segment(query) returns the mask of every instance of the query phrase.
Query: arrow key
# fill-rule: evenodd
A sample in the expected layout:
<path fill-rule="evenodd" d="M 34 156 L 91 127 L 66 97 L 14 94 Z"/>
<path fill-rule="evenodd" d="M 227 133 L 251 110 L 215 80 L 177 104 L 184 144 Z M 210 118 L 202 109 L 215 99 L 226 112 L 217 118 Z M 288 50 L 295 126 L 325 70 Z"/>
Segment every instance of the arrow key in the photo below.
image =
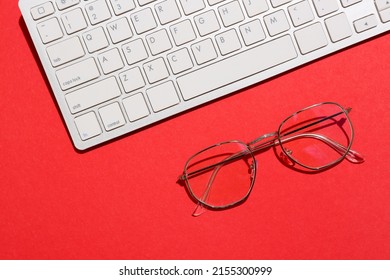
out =
<path fill-rule="evenodd" d="M 354 21 L 354 27 L 356 31 L 356 32 L 360 33 L 375 27 L 377 26 L 377 22 L 376 17 L 372 14 Z"/>
<path fill-rule="evenodd" d="M 382 11 L 380 11 L 380 17 L 382 21 L 382 22 L 386 23 L 384 22 L 389 22 L 390 20 L 390 8 L 386 9 Z"/>
<path fill-rule="evenodd" d="M 376 0 L 375 3 L 378 10 L 378 11 L 382 11 L 386 9 L 390 8 L 390 0 Z"/>

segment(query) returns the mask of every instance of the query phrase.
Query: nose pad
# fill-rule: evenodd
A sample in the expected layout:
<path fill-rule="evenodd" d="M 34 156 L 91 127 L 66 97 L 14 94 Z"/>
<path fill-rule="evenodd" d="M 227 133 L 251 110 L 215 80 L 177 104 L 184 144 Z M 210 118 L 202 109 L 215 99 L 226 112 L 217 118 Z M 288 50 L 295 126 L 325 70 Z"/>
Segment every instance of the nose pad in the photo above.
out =
<path fill-rule="evenodd" d="M 287 148 L 284 148 L 284 153 L 282 150 L 279 155 L 279 156 L 281 160 L 285 165 L 290 166 L 294 166 L 294 162 L 285 154 L 292 155 L 293 151 Z"/>
<path fill-rule="evenodd" d="M 250 173 L 250 178 L 252 179 L 254 178 L 257 165 L 257 162 L 255 161 L 251 163 L 248 170 L 248 173 Z"/>

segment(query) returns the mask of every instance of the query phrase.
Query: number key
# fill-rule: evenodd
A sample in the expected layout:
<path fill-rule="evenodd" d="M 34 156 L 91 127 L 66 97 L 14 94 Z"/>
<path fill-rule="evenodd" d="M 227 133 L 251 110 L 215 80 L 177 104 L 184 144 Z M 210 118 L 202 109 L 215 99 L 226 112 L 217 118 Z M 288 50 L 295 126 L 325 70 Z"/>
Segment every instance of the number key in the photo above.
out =
<path fill-rule="evenodd" d="M 118 15 L 120 15 L 124 13 L 134 9 L 135 7 L 133 0 L 110 0 L 115 14 Z"/>
<path fill-rule="evenodd" d="M 86 28 L 87 24 L 85 20 L 81 9 L 79 8 L 78 8 L 63 14 L 61 18 L 67 33 L 70 34 L 74 33 Z"/>
<path fill-rule="evenodd" d="M 105 0 L 98 0 L 96 1 L 86 5 L 85 8 L 91 23 L 93 25 L 97 24 L 111 18 L 111 14 Z"/>

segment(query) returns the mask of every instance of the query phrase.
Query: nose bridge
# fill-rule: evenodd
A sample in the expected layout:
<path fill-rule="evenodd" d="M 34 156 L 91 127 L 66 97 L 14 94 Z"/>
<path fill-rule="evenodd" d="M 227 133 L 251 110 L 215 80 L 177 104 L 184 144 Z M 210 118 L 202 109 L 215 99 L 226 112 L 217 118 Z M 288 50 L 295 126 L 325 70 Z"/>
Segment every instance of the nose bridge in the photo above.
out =
<path fill-rule="evenodd" d="M 268 133 L 261 136 L 255 139 L 247 144 L 251 151 L 254 152 L 263 150 L 271 147 L 275 144 L 275 140 L 277 140 L 277 136 L 278 134 L 275 130 L 275 132 Z"/>

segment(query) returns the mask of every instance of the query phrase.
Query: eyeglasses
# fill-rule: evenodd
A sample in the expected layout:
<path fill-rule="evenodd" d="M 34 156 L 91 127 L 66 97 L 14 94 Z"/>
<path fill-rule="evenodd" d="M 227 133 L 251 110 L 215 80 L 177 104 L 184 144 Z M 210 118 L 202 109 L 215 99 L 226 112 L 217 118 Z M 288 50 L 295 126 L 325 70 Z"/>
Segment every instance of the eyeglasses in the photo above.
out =
<path fill-rule="evenodd" d="M 351 149 L 354 136 L 353 126 L 348 115 L 352 108 L 344 108 L 336 103 L 330 102 L 324 102 L 307 107 L 294 113 L 283 121 L 276 132 L 265 134 L 248 143 L 236 140 L 221 142 L 206 148 L 191 156 L 184 166 L 184 170 L 178 181 L 184 181 L 190 195 L 199 204 L 192 215 L 198 216 L 206 209 L 225 209 L 239 204 L 246 200 L 251 192 L 256 179 L 257 164 L 254 154 L 272 147 L 280 150 L 279 157 L 283 163 L 295 169 L 318 172 L 334 166 L 345 158 L 354 163 L 361 163 L 365 161 L 362 155 Z"/>

